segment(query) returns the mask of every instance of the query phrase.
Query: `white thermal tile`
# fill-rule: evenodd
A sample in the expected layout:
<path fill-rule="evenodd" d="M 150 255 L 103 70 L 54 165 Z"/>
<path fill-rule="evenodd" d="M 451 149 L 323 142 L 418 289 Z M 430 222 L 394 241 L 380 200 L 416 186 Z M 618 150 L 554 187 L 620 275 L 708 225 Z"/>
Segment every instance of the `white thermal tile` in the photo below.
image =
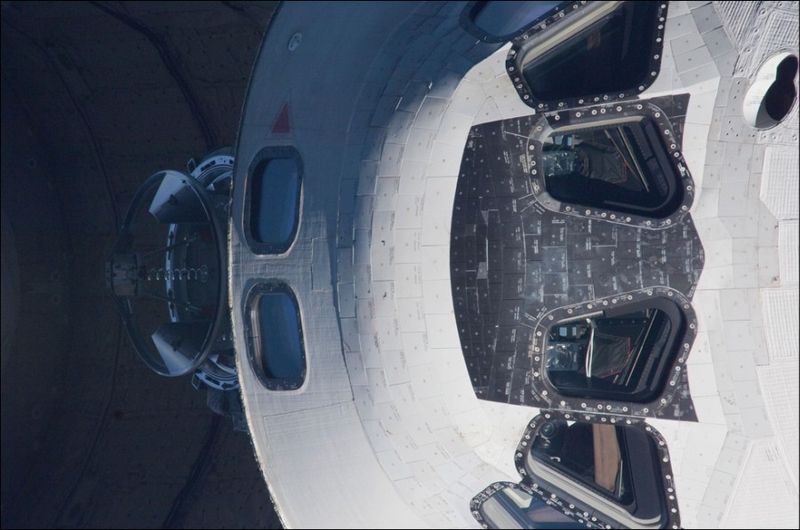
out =
<path fill-rule="evenodd" d="M 396 196 L 396 205 L 395 228 L 400 229 L 413 229 L 422 228 L 422 211 L 423 199 L 422 195 L 413 195 L 401 194 Z"/>
<path fill-rule="evenodd" d="M 422 299 L 407 298 L 397 300 L 397 309 L 398 321 L 400 326 L 401 332 L 405 333 L 412 332 L 425 332 L 424 307 Z"/>
<path fill-rule="evenodd" d="M 372 295 L 374 312 L 373 317 L 392 317 L 395 313 L 395 299 L 396 295 L 395 282 L 391 281 L 373 281 Z"/>
<path fill-rule="evenodd" d="M 373 204 L 375 211 L 395 211 L 399 186 L 399 177 L 381 177 L 377 179 L 374 202 Z"/>
<path fill-rule="evenodd" d="M 672 53 L 673 57 L 677 57 L 687 53 L 695 51 L 704 46 L 704 42 L 701 36 L 697 33 L 689 31 L 685 31 L 682 35 L 676 36 L 668 41 L 668 44 Z M 685 18 L 681 17 L 680 21 L 684 28 L 689 26 L 688 20 L 690 20 L 690 16 L 686 14 Z M 668 22 L 667 27 L 669 28 L 671 23 L 672 25 L 674 19 Z M 693 26 L 693 21 L 691 23 Z"/>
<path fill-rule="evenodd" d="M 418 161 L 427 162 L 430 158 L 433 147 L 434 138 L 436 135 L 436 131 L 430 130 L 424 130 L 416 127 L 412 127 L 408 140 L 405 145 L 403 153 L 403 165 L 407 161 Z M 415 190 L 406 190 L 407 193 L 413 193 L 418 192 Z M 404 169 L 401 165 L 401 171 Z M 424 175 L 424 166 L 422 166 L 423 170 Z"/>
<path fill-rule="evenodd" d="M 399 350 L 402 346 L 402 341 L 400 336 L 397 322 L 395 319 L 383 318 L 372 319 L 378 346 L 382 350 Z"/>
<path fill-rule="evenodd" d="M 382 351 L 381 355 L 384 361 L 384 368 L 387 384 L 391 386 L 403 384 L 409 382 L 409 374 L 402 350 L 395 351 Z"/>
<path fill-rule="evenodd" d="M 435 349 L 440 348 L 460 348 L 460 342 L 455 323 L 455 318 L 452 312 L 448 314 L 426 314 L 426 325 L 429 338 L 429 347 Z M 452 307 L 452 298 L 449 303 Z"/>
<path fill-rule="evenodd" d="M 345 361 L 350 379 L 351 385 L 368 385 L 366 372 L 360 352 L 345 352 Z"/>
<path fill-rule="evenodd" d="M 420 298 L 422 295 L 422 269 L 421 265 L 415 264 L 398 264 L 395 268 L 395 281 L 397 288 L 397 298 Z"/>
<path fill-rule="evenodd" d="M 412 473 L 410 467 L 404 462 L 400 458 L 398 454 L 395 450 L 387 450 L 389 451 L 376 452 L 376 456 L 382 467 L 385 471 L 388 477 L 393 480 L 398 480 L 411 477 Z"/>
<path fill-rule="evenodd" d="M 798 259 L 798 254 L 800 251 L 799 224 L 796 219 L 795 221 L 781 221 L 779 225 L 779 252 L 780 274 L 780 280 L 783 285 L 794 284 L 798 283 L 798 277 L 800 266 Z"/>
<path fill-rule="evenodd" d="M 797 360 L 758 368 L 759 381 L 773 428 L 778 435 L 787 463 L 788 470 L 792 475 L 795 485 L 799 482 L 797 471 L 800 464 L 800 457 L 798 453 L 800 446 L 800 412 L 798 390 L 800 386 L 800 367 Z"/>
<path fill-rule="evenodd" d="M 693 399 L 704 396 L 717 396 L 716 379 L 714 368 L 712 364 L 693 365 L 688 367 L 689 384 Z"/>
<path fill-rule="evenodd" d="M 800 186 L 800 168 L 798 162 L 798 153 L 796 147 L 768 146 L 766 150 L 761 183 L 760 195 L 761 199 L 777 219 L 798 219 L 799 190 Z"/>
<path fill-rule="evenodd" d="M 798 526 L 798 515 L 800 511 L 798 504 L 797 487 L 792 482 L 778 446 L 775 442 L 767 440 L 753 442 L 745 464 L 737 481 L 735 492 L 722 526 L 726 528 L 792 528 Z"/>
<path fill-rule="evenodd" d="M 343 318 L 355 317 L 355 297 L 354 286 L 352 282 L 346 282 L 344 283 L 338 283 L 337 286 L 338 300 L 340 317 Z"/>
<path fill-rule="evenodd" d="M 468 131 L 471 127 L 474 118 L 474 114 L 465 114 L 457 112 L 453 110 L 448 110 L 445 114 L 440 126 L 437 138 L 439 142 L 453 145 L 463 149 L 467 136 Z"/>
<path fill-rule="evenodd" d="M 409 195 L 419 195 L 424 188 L 425 172 L 427 161 L 427 154 L 424 160 L 410 160 L 408 150 L 406 150 L 405 155 L 401 164 L 400 176 L 399 193 Z M 429 135 L 429 132 L 424 133 Z"/>
<path fill-rule="evenodd" d="M 480 84 L 464 78 L 459 85 L 451 100 L 449 110 L 455 112 L 466 115 L 475 116 L 478 112 L 486 97 Z"/>
<path fill-rule="evenodd" d="M 394 231 L 395 261 L 396 264 L 418 263 L 423 259 L 422 246 L 422 230 L 410 230 L 403 229 Z"/>
<path fill-rule="evenodd" d="M 378 244 L 374 244 L 371 248 L 370 262 L 372 275 L 372 279 L 376 281 L 393 280 L 393 245 L 392 234 L 390 233 L 380 239 L 372 239 Z"/>
<path fill-rule="evenodd" d="M 402 335 L 402 341 L 407 363 L 410 366 L 428 365 L 433 362 L 428 350 L 426 336 L 424 332 L 407 332 L 401 327 Z M 401 321 L 401 326 L 403 325 Z"/>
<path fill-rule="evenodd" d="M 762 307 L 764 318 L 764 329 L 767 346 L 769 352 L 770 362 L 793 361 L 798 360 L 798 340 L 799 330 L 798 320 L 800 316 L 798 310 L 800 298 L 796 287 L 762 290 Z"/>
<path fill-rule="evenodd" d="M 449 280 L 427 280 L 423 282 L 424 305 L 426 314 L 434 314 L 453 313 L 451 284 Z"/>
<path fill-rule="evenodd" d="M 423 276 L 424 280 L 432 280 L 449 279 L 450 274 L 449 267 L 449 249 L 447 245 L 440 245 L 438 246 L 426 246 L 423 256 Z"/>
<path fill-rule="evenodd" d="M 496 121 L 504 118 L 493 98 L 486 98 L 481 105 L 475 115 L 474 125 L 495 121 Z"/>
<path fill-rule="evenodd" d="M 421 107 L 416 116 L 414 123 L 415 128 L 431 130 L 438 130 L 445 111 L 450 101 L 444 98 L 438 98 L 427 96 L 424 100 Z"/>

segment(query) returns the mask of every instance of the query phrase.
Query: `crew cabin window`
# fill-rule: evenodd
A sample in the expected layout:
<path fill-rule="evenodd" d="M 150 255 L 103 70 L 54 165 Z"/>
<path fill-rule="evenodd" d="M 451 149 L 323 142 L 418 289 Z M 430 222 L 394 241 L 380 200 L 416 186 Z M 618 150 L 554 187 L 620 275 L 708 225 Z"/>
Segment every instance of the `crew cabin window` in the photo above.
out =
<path fill-rule="evenodd" d="M 526 470 L 533 479 L 545 487 L 567 495 L 582 505 L 594 509 L 626 528 L 662 528 L 668 521 L 668 511 L 662 479 L 663 474 L 656 439 L 638 426 L 621 426 L 552 420 L 541 425 L 526 457 Z"/>
<path fill-rule="evenodd" d="M 261 254 L 275 254 L 285 252 L 291 245 L 295 236 L 299 218 L 302 165 L 299 154 L 295 149 L 287 147 L 265 148 L 255 157 L 250 167 L 248 196 L 246 200 L 246 229 L 249 242 L 255 252 Z"/>
<path fill-rule="evenodd" d="M 505 529 L 575 529 L 586 528 L 586 525 L 572 519 L 555 507 L 550 505 L 538 496 L 532 495 L 515 485 L 508 485 L 492 494 L 479 508 L 481 515 L 490 528 Z"/>
<path fill-rule="evenodd" d="M 304 383 L 306 372 L 306 361 L 300 312 L 295 296 L 286 284 L 272 283 L 256 287 L 250 298 L 250 340 L 248 346 L 248 355 L 255 373 L 264 386 L 273 390 L 291 390 L 299 388 Z"/>
<path fill-rule="evenodd" d="M 685 319 L 679 306 L 666 299 L 659 298 L 583 317 L 562 321 L 550 327 L 547 337 L 545 360 L 547 377 L 560 394 L 567 396 L 634 402 L 650 402 L 662 393 L 681 345 L 685 329 Z"/>
<path fill-rule="evenodd" d="M 475 3 L 471 8 L 471 19 L 475 26 L 483 32 L 498 40 L 507 40 L 543 18 L 564 2 L 554 1 L 481 1 Z"/>
<path fill-rule="evenodd" d="M 543 32 L 526 44 L 521 55 L 523 76 L 533 97 L 540 101 L 553 101 L 602 94 L 616 94 L 633 90 L 637 93 L 654 78 L 651 65 L 661 46 L 655 40 L 662 2 L 626 1 L 622 2 L 599 2 Z"/>
<path fill-rule="evenodd" d="M 624 120 L 584 126 L 572 126 L 555 129 L 544 141 L 541 158 L 545 187 L 552 197 L 561 202 L 660 219 L 673 214 L 681 205 L 684 197 L 681 176 L 672 164 L 665 146 L 653 121 L 644 117 L 632 117 Z"/>

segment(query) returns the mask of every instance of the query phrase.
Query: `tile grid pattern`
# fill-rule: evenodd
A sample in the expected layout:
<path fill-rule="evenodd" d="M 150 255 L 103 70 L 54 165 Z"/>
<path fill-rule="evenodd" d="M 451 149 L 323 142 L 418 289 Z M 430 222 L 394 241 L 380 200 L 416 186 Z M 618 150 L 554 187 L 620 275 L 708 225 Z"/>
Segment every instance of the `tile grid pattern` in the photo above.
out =
<path fill-rule="evenodd" d="M 780 282 L 779 251 L 791 253 L 792 249 L 780 249 L 777 219 L 797 210 L 796 115 L 770 132 L 757 132 L 743 124 L 741 106 L 749 81 L 768 54 L 797 42 L 783 27 L 796 33 L 797 22 L 787 13 L 775 13 L 777 2 L 751 3 L 716 2 L 712 5 L 689 8 L 696 24 L 710 29 L 703 37 L 710 50 L 718 26 L 736 42 L 736 69 L 721 56 L 714 59 L 721 78 L 705 158 L 705 178 L 698 203 L 697 225 L 707 251 L 707 268 L 699 284 L 695 303 L 700 313 L 706 315 L 707 338 L 698 337 L 701 351 L 710 351 L 727 431 L 697 515 L 700 525 L 710 526 L 746 524 L 741 503 L 747 504 L 749 513 L 763 513 L 764 506 L 739 490 L 753 472 L 753 455 L 763 453 L 763 444 L 771 446 L 773 470 L 782 466 L 775 437 L 796 447 L 797 404 L 790 404 L 792 388 L 797 388 L 797 369 L 776 371 L 773 351 L 787 352 L 792 346 L 791 322 L 785 322 L 789 327 L 778 331 L 779 323 L 793 314 L 785 302 L 775 303 Z M 775 518 L 775 524 L 786 524 L 798 510 L 796 502 Z M 779 19 L 784 26 L 766 36 Z M 785 461 L 796 468 L 796 453 Z M 715 8 L 723 22 L 714 22 Z M 761 485 L 768 490 L 777 486 Z"/>
<path fill-rule="evenodd" d="M 345 357 L 357 407 L 378 460 L 402 498 L 432 526 L 473 526 L 467 499 L 489 482 L 509 477 L 479 457 L 480 447 L 491 442 L 487 419 L 468 382 L 453 315 L 448 256 L 451 212 L 459 161 L 467 131 L 481 111 L 486 115 L 484 82 L 492 82 L 503 71 L 474 65 L 498 47 L 476 42 L 455 25 L 460 5 L 447 6 L 424 27 L 402 26 L 385 45 L 386 55 L 405 49 L 392 73 L 381 71 L 386 58 L 380 55 L 374 64 L 358 105 L 362 110 L 351 123 L 348 140 L 353 166 L 358 166 L 358 178 L 351 184 L 344 180 L 339 202 L 354 202 L 353 236 L 341 216 L 338 242 L 339 299 L 343 328 L 347 330 Z M 517 422 L 520 434 L 532 411 L 519 411 Z M 488 456 L 511 461 L 509 456 L 489 451 Z M 435 47 L 425 35 L 434 36 Z"/>
<path fill-rule="evenodd" d="M 406 19 L 377 53 L 363 80 L 346 138 L 309 143 L 320 158 L 342 159 L 335 233 L 324 231 L 323 221 L 303 218 L 302 237 L 290 260 L 251 261 L 244 249 L 231 257 L 244 276 L 283 275 L 303 281 L 307 274 L 292 267 L 328 251 L 333 262 L 334 295 L 340 318 L 338 331 L 323 318 L 312 344 L 334 344 L 339 332 L 345 358 L 318 357 L 306 393 L 278 398 L 243 382 L 252 425 L 254 411 L 260 411 L 254 437 L 267 479 L 279 483 L 291 481 L 275 502 L 291 511 L 289 520 L 300 520 L 305 477 L 319 476 L 319 491 L 338 490 L 328 455 L 315 453 L 299 463 L 279 451 L 306 439 L 302 447 L 332 449 L 353 467 L 347 484 L 376 484 L 377 478 L 364 475 L 371 454 L 350 463 L 351 455 L 375 452 L 379 471 L 387 476 L 396 497 L 431 526 L 474 526 L 467 500 L 493 481 L 515 478 L 504 464 L 536 409 L 506 406 L 503 411 L 475 399 L 462 358 L 450 293 L 448 246 L 453 197 L 463 148 L 470 125 L 528 114 L 504 73 L 505 54 L 502 49 L 480 63 L 493 49 L 462 33 L 456 22 L 459 6 L 428 3 Z M 757 204 L 758 186 L 746 173 L 762 166 L 764 147 L 752 146 L 758 135 L 745 129 L 727 101 L 741 97 L 746 86 L 731 79 L 737 56 L 709 2 L 673 2 L 670 6 L 662 73 L 644 97 L 691 91 L 684 137 L 684 154 L 700 191 L 693 213 L 712 269 L 703 272 L 695 302 L 703 329 L 689 358 L 690 383 L 701 424 L 652 420 L 668 441 L 676 476 L 683 524 L 719 524 L 753 433 L 764 429 L 764 413 L 754 368 L 763 342 L 758 288 L 777 274 L 777 263 L 760 275 L 753 272 L 755 263 L 777 256 L 777 238 L 768 228 L 772 216 Z M 257 129 L 270 126 L 274 110 L 247 112 L 245 123 Z M 322 307 L 332 292 L 322 286 L 304 304 Z M 322 129 L 312 118 L 298 111 L 294 118 L 304 130 Z M 330 431 L 334 446 L 318 437 Z M 309 206 L 320 199 L 308 194 Z M 323 312 L 304 308 L 314 316 Z"/>

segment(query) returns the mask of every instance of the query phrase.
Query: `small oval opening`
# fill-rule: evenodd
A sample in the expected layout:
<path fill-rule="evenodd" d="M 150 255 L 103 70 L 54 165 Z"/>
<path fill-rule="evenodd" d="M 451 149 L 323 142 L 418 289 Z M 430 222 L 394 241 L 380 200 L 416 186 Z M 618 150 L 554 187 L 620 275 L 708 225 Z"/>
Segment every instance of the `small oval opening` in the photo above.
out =
<path fill-rule="evenodd" d="M 758 129 L 764 129 L 773 127 L 783 121 L 795 104 L 797 97 L 797 90 L 796 79 L 798 71 L 798 57 L 787 53 L 782 53 L 768 59 L 761 67 L 744 99 L 743 110 L 745 121 L 751 126 Z"/>

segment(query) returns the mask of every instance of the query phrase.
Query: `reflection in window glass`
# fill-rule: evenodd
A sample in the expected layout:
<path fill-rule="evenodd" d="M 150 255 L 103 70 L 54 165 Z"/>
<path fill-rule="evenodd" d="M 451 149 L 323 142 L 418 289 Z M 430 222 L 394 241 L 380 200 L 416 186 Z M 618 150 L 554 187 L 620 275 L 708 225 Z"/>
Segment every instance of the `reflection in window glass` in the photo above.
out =
<path fill-rule="evenodd" d="M 583 30 L 575 28 L 571 33 L 564 28 L 561 41 L 526 57 L 523 66 L 523 74 L 531 92 L 537 100 L 550 101 L 591 95 L 622 92 L 637 88 L 650 74 L 650 61 L 655 52 L 653 38 L 658 22 L 659 2 L 627 1 Z"/>
<path fill-rule="evenodd" d="M 488 1 L 479 3 L 474 14 L 474 24 L 487 34 L 497 37 L 510 36 L 527 27 L 559 4 L 559 1 Z"/>
<path fill-rule="evenodd" d="M 482 504 L 481 511 L 484 518 L 492 528 L 546 529 L 558 529 L 585 528 L 585 526 L 568 517 L 559 510 L 549 505 L 540 498 L 533 496 L 516 487 L 508 487 L 498 492 Z"/>
<path fill-rule="evenodd" d="M 558 420 L 545 423 L 539 430 L 530 451 L 527 464 L 536 476 L 577 499 L 627 525 L 651 527 L 656 527 L 665 520 L 666 507 L 657 448 L 655 440 L 637 427 L 581 423 L 574 423 Z"/>
<path fill-rule="evenodd" d="M 668 217 L 679 207 L 683 198 L 683 190 L 680 179 L 670 162 L 661 138 L 650 119 L 635 118 L 626 122 L 561 133 L 557 129 L 545 140 L 542 153 L 542 164 L 546 190 L 556 199 L 563 202 L 658 218 Z"/>
<path fill-rule="evenodd" d="M 671 302 L 661 300 L 655 303 L 662 307 L 646 307 L 623 314 L 608 314 L 556 324 L 549 329 L 545 358 L 545 364 L 549 381 L 564 395 L 645 402 L 661 392 L 678 349 L 677 341 L 682 322 L 680 309 Z"/>
<path fill-rule="evenodd" d="M 251 193 L 251 212 L 250 219 L 252 236 L 257 242 L 273 247 L 275 252 L 285 251 L 291 244 L 297 222 L 299 204 L 300 176 L 296 158 L 270 158 L 258 164 L 252 174 Z"/>
<path fill-rule="evenodd" d="M 257 344 L 258 356 L 256 364 L 262 377 L 271 387 L 294 388 L 301 386 L 305 376 L 306 365 L 299 311 L 293 296 L 284 290 L 276 290 L 259 295 L 257 306 L 258 330 Z"/>

